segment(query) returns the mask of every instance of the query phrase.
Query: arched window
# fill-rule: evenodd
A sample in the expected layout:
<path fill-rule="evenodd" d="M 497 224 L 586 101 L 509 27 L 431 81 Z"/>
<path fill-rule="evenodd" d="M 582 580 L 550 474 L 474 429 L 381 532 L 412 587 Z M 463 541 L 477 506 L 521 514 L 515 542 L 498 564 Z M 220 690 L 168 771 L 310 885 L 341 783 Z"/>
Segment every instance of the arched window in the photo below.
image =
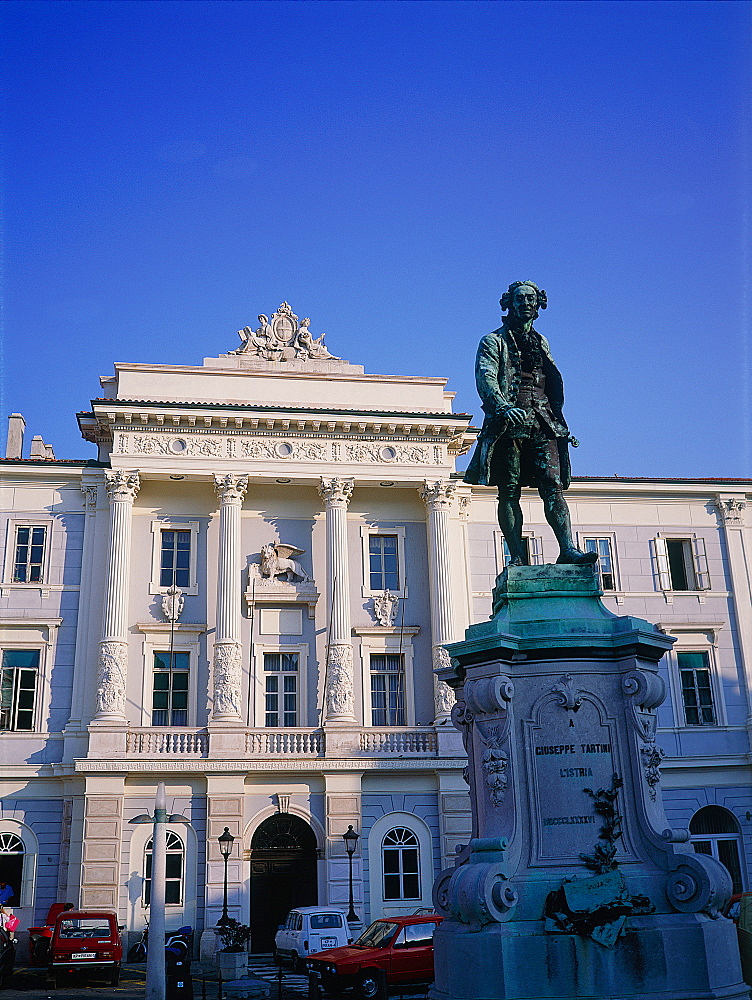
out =
<path fill-rule="evenodd" d="M 171 831 L 166 832 L 166 865 L 165 898 L 166 904 L 179 905 L 183 902 L 183 884 L 185 851 L 183 843 L 179 836 Z M 145 874 L 143 898 L 144 905 L 149 905 L 150 901 L 152 869 L 152 847 L 153 839 L 149 838 L 145 850 Z"/>
<path fill-rule="evenodd" d="M 410 830 L 404 827 L 397 827 L 387 833 L 382 842 L 383 870 L 383 900 L 400 900 L 421 899 L 420 883 L 419 844 L 416 835 Z"/>
<path fill-rule="evenodd" d="M 8 905 L 20 905 L 23 876 L 25 848 L 22 840 L 15 834 L 3 831 L 0 835 L 0 881 L 4 881 L 13 890 L 14 894 Z"/>
<path fill-rule="evenodd" d="M 716 806 L 706 806 L 694 814 L 689 825 L 691 840 L 695 853 L 705 854 L 716 858 L 728 869 L 733 881 L 733 892 L 738 893 L 743 890 L 740 854 L 740 838 L 736 820 L 732 813 L 724 808 Z"/>

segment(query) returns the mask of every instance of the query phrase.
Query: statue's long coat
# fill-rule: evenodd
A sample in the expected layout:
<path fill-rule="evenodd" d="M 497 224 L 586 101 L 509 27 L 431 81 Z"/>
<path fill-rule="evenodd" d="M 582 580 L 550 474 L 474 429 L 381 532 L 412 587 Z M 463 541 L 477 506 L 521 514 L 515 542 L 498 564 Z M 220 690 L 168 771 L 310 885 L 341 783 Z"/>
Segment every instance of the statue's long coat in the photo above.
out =
<path fill-rule="evenodd" d="M 483 337 L 478 348 L 475 370 L 477 390 L 481 398 L 485 416 L 472 458 L 464 476 L 464 482 L 482 485 L 500 485 L 491 479 L 491 465 L 496 442 L 513 436 L 511 423 L 500 414 L 504 408 L 515 405 L 521 380 L 521 355 L 513 336 L 505 323 L 502 327 Z M 542 366 L 546 384 L 546 393 L 554 419 L 553 429 L 558 443 L 562 488 L 567 489 L 570 483 L 571 473 L 568 449 L 569 432 L 562 411 L 564 400 L 563 379 L 551 356 L 549 345 L 545 337 L 540 336 L 542 352 Z M 522 485 L 535 487 L 539 484 L 529 474 L 525 475 L 523 463 Z"/>

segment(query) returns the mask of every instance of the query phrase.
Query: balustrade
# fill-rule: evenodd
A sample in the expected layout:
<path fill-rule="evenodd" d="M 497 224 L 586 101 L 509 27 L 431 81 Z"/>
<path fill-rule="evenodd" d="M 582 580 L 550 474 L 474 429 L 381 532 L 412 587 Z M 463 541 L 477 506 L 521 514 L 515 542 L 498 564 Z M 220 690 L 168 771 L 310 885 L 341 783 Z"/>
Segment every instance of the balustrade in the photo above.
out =
<path fill-rule="evenodd" d="M 199 756 L 207 756 L 209 748 L 209 736 L 206 732 L 186 731 L 130 730 L 127 735 L 126 752 L 134 754 L 187 754 Z"/>
<path fill-rule="evenodd" d="M 323 756 L 325 744 L 324 734 L 319 731 L 288 730 L 251 730 L 246 733 L 246 752 L 253 755 L 260 754 L 286 754 L 308 756 Z"/>
<path fill-rule="evenodd" d="M 435 754 L 437 750 L 437 741 L 436 734 L 429 730 L 365 730 L 360 735 L 360 751 L 367 754 Z"/>

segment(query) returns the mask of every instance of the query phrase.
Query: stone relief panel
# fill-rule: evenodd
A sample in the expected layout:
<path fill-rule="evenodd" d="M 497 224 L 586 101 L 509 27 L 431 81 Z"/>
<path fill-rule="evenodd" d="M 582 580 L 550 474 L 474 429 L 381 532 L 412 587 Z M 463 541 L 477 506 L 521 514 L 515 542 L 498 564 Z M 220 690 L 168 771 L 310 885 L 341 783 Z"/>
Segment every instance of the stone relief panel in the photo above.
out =
<path fill-rule="evenodd" d="M 327 658 L 327 686 L 326 690 L 327 716 L 354 716 L 353 678 L 353 651 L 351 645 L 343 644 L 333 644 L 328 647 Z"/>
<path fill-rule="evenodd" d="M 128 648 L 126 643 L 115 641 L 104 641 L 100 645 L 97 680 L 97 694 L 96 705 L 98 714 L 115 715 L 124 715 L 125 709 L 127 661 Z"/>
<path fill-rule="evenodd" d="M 498 740 L 492 740 L 482 754 L 481 765 L 484 772 L 486 785 L 492 805 L 497 808 L 503 803 L 506 793 L 508 781 L 507 770 L 509 762 L 508 754 L 501 747 Z"/>
<path fill-rule="evenodd" d="M 290 583 L 312 583 L 310 577 L 299 561 L 299 557 L 306 551 L 290 544 L 272 542 L 261 547 L 258 561 L 253 561 L 248 565 L 251 576 L 272 584 L 276 582 L 278 578 L 283 582 Z"/>
<path fill-rule="evenodd" d="M 373 611 L 378 624 L 384 627 L 390 627 L 394 625 L 395 620 L 399 604 L 399 599 L 398 595 L 386 590 L 373 597 Z"/>
<path fill-rule="evenodd" d="M 214 700 L 213 716 L 239 716 L 241 709 L 241 680 L 242 676 L 241 655 L 241 646 L 236 643 L 217 643 L 214 647 L 213 665 L 214 669 L 214 682 L 213 686 Z"/>
<path fill-rule="evenodd" d="M 446 682 L 441 679 L 434 672 L 434 689 L 435 711 L 437 717 L 450 714 L 455 703 L 455 693 Z M 449 668 L 451 661 L 445 646 L 433 646 L 432 651 L 432 665 L 434 671 Z"/>

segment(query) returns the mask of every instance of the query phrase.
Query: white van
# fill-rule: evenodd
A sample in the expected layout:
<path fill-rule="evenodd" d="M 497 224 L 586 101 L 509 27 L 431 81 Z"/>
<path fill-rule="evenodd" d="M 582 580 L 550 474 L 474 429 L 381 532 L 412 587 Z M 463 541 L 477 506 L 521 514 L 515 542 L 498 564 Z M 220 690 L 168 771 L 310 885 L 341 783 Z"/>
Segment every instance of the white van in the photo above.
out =
<path fill-rule="evenodd" d="M 303 970 L 303 960 L 310 954 L 329 949 L 343 946 L 352 943 L 352 937 L 343 912 L 332 907 L 308 906 L 291 910 L 275 935 L 274 961 L 279 966 L 285 961 L 289 962 L 294 970 Z"/>

